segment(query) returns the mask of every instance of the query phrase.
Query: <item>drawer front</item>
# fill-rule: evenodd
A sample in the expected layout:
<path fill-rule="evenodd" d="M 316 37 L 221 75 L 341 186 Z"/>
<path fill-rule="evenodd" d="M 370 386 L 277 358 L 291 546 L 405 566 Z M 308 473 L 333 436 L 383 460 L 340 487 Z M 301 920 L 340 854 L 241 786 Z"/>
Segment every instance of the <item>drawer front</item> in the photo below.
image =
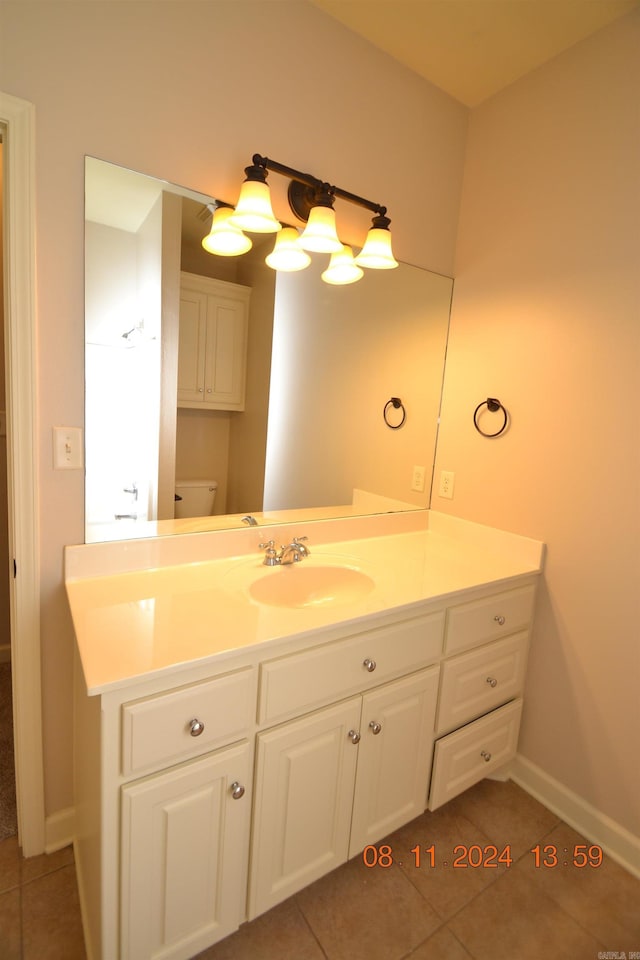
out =
<path fill-rule="evenodd" d="M 452 733 L 436 742 L 429 802 L 429 809 L 434 810 L 493 772 L 514 756 L 517 744 L 522 707 L 522 699 L 518 699 Z"/>
<path fill-rule="evenodd" d="M 319 706 L 358 692 L 362 692 L 387 680 L 417 670 L 437 660 L 441 653 L 444 622 L 444 612 L 440 612 L 363 633 L 343 640 L 322 645 L 317 648 L 267 662 L 261 665 L 258 723 L 270 722 L 305 713 Z"/>
<path fill-rule="evenodd" d="M 448 611 L 445 644 L 445 653 L 449 654 L 464 650 L 513 633 L 528 628 L 532 618 L 535 593 L 535 584 L 530 585 L 499 593 L 492 596 L 453 607 Z"/>
<path fill-rule="evenodd" d="M 252 721 L 255 696 L 252 670 L 248 668 L 164 694 L 123 705 L 122 771 L 124 775 L 157 768 L 202 754 L 243 737 Z"/>
<path fill-rule="evenodd" d="M 522 693 L 525 675 L 528 643 L 528 633 L 524 631 L 452 658 L 444 662 L 441 669 L 441 685 L 436 732 L 441 735 L 466 723 L 470 720 L 480 716 Z"/>

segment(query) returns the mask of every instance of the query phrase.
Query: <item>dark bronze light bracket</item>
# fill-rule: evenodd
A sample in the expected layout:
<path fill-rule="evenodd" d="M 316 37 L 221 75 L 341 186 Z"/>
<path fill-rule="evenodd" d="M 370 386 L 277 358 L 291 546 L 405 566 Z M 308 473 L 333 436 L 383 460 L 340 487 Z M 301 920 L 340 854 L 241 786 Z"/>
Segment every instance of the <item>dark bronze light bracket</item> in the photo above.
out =
<path fill-rule="evenodd" d="M 288 200 L 291 208 L 297 218 L 304 222 L 308 220 L 311 209 L 317 206 L 333 207 L 333 202 L 336 197 L 365 208 L 376 214 L 373 220 L 373 228 L 388 229 L 391 221 L 386 215 L 387 208 L 336 186 L 330 184 L 310 174 L 305 173 L 258 154 L 254 154 L 251 166 L 245 168 L 246 179 L 265 182 L 268 170 L 286 177 L 290 180 L 288 191 Z"/>

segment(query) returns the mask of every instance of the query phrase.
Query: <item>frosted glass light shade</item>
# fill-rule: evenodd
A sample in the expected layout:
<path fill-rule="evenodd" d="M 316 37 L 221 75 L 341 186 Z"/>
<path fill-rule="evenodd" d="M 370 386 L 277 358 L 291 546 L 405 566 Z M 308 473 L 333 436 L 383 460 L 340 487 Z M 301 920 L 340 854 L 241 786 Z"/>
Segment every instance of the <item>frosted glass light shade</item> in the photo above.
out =
<path fill-rule="evenodd" d="M 221 256 L 236 256 L 247 252 L 252 246 L 252 241 L 240 230 L 230 224 L 229 219 L 234 211 L 229 207 L 217 207 L 214 212 L 210 233 L 202 239 L 202 247 L 209 253 Z"/>
<path fill-rule="evenodd" d="M 342 248 L 342 244 L 337 235 L 335 220 L 335 212 L 331 207 L 317 206 L 311 209 L 307 224 L 301 236 L 299 241 L 302 248 L 313 252 L 330 253 L 338 253 Z"/>
<path fill-rule="evenodd" d="M 272 209 L 269 188 L 267 184 L 261 181 L 247 180 L 242 185 L 236 209 L 229 221 L 234 227 L 251 232 L 262 233 L 276 232 L 281 229 L 281 224 L 275 217 Z"/>
<path fill-rule="evenodd" d="M 391 245 L 391 232 L 387 229 L 373 227 L 368 232 L 365 243 L 355 262 L 362 267 L 373 269 L 392 269 L 399 265 L 393 255 Z"/>
<path fill-rule="evenodd" d="M 348 284 L 358 281 L 363 275 L 364 271 L 358 266 L 354 260 L 352 248 L 345 244 L 339 252 L 332 254 L 328 268 L 321 275 L 322 280 L 328 283 L 338 285 Z"/>
<path fill-rule="evenodd" d="M 265 259 L 266 264 L 273 269 L 286 272 L 292 272 L 304 269 L 311 263 L 311 257 L 301 247 L 299 233 L 294 227 L 284 227 L 277 235 L 273 251 Z"/>

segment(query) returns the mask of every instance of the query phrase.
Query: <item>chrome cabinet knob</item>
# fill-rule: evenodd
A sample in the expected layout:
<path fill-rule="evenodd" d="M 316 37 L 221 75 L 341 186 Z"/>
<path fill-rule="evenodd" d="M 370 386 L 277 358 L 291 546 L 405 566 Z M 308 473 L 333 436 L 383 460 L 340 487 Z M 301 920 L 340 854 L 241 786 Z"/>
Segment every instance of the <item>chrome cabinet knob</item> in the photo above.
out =
<path fill-rule="evenodd" d="M 491 677 L 487 677 L 486 680 L 487 684 L 489 684 L 494 689 L 497 685 L 497 679 Z"/>
<path fill-rule="evenodd" d="M 205 728 L 205 723 L 195 718 L 190 722 L 189 729 L 191 737 L 195 737 L 200 736 L 203 732 Z"/>
<path fill-rule="evenodd" d="M 371 658 L 367 658 L 363 661 L 363 665 L 368 672 L 373 672 L 376 668 L 377 665 L 375 660 L 369 659 Z"/>
<path fill-rule="evenodd" d="M 494 615 L 494 621 L 498 623 L 501 626 L 505 624 L 505 617 L 500 615 L 496 615 L 495 617 Z"/>
<path fill-rule="evenodd" d="M 359 743 L 360 739 L 360 734 L 356 731 L 352 729 L 347 734 L 348 737 L 354 745 Z"/>
<path fill-rule="evenodd" d="M 382 725 L 376 721 L 372 721 L 369 723 L 369 727 L 374 735 L 378 735 L 382 729 Z"/>
<path fill-rule="evenodd" d="M 486 761 L 484 762 L 489 762 L 491 759 L 491 753 L 487 751 L 483 750 L 482 752 L 481 750 L 481 757 Z"/>
<path fill-rule="evenodd" d="M 235 781 L 231 784 L 230 789 L 231 795 L 234 800 L 240 799 L 245 793 L 245 789 L 243 785 L 241 785 L 239 781 Z"/>

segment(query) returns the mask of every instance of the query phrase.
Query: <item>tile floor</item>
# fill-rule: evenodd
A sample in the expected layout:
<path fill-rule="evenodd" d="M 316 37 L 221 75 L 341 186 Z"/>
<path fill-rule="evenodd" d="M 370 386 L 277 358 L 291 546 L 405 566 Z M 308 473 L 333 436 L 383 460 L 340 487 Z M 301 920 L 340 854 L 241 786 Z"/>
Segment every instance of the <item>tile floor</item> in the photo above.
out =
<path fill-rule="evenodd" d="M 585 842 L 581 836 L 514 784 L 485 780 L 438 811 L 424 814 L 387 838 L 395 861 L 391 867 L 366 867 L 359 856 L 198 956 L 198 960 L 462 960 L 552 958 L 556 960 L 597 960 L 599 955 L 630 959 L 634 950 L 640 955 L 640 883 L 605 855 L 601 867 L 564 866 L 563 850 Z M 69 848 L 52 855 L 20 861 L 16 840 L 0 842 L 0 959 L 5 960 L 85 960 L 72 853 Z M 512 866 L 452 868 L 453 848 L 492 845 L 500 850 L 510 844 Z M 536 867 L 530 849 L 537 844 L 554 845 L 561 853 L 558 867 Z M 421 846 L 421 868 L 416 868 L 412 847 Z M 425 848 L 434 845 L 435 867 L 431 869 Z"/>

